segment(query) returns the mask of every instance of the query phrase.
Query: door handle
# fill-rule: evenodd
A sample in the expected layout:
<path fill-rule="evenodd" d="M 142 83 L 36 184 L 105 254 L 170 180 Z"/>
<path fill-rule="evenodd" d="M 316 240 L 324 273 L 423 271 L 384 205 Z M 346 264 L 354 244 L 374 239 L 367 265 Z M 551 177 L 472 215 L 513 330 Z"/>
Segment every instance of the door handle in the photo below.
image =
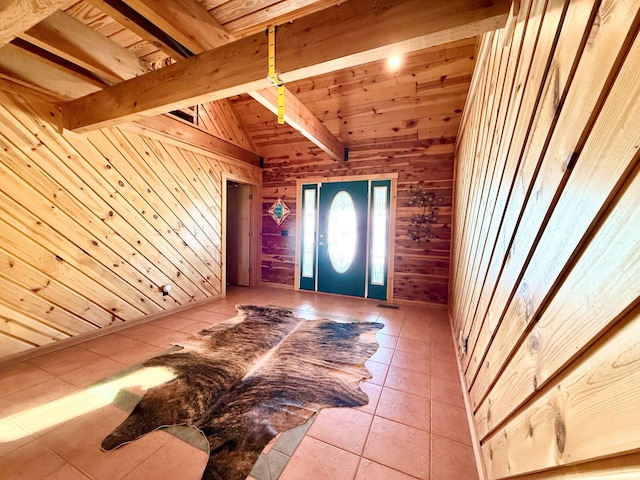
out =
<path fill-rule="evenodd" d="M 323 246 L 325 244 L 321 241 L 319 242 L 318 243 L 319 246 Z"/>

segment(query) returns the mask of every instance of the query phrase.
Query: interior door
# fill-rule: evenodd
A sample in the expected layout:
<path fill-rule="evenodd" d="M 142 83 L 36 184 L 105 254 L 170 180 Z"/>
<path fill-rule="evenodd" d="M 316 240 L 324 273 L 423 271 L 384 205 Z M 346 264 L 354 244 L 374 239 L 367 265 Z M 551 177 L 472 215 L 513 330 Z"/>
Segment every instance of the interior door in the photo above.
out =
<path fill-rule="evenodd" d="M 368 209 L 368 181 L 321 183 L 319 193 L 317 291 L 364 297 L 366 284 Z"/>

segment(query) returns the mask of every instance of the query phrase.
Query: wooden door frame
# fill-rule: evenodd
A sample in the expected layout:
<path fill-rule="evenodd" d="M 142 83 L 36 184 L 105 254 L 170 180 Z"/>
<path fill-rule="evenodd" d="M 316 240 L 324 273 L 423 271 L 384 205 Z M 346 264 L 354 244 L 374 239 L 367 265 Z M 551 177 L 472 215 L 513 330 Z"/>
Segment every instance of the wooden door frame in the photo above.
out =
<path fill-rule="evenodd" d="M 250 211 L 250 258 L 249 287 L 259 287 L 261 283 L 260 253 L 261 251 L 261 236 L 259 233 L 261 230 L 261 185 L 259 182 L 229 173 L 222 173 L 222 215 L 221 254 L 221 278 L 222 282 L 221 293 L 223 297 L 226 296 L 227 266 L 227 228 L 228 198 L 227 190 L 229 181 L 250 186 L 252 197 Z"/>
<path fill-rule="evenodd" d="M 294 262 L 294 290 L 300 290 L 300 266 L 302 223 L 302 184 L 315 184 L 358 181 L 390 180 L 391 185 L 389 211 L 389 223 L 387 259 L 387 302 L 392 303 L 393 299 L 395 242 L 396 220 L 397 191 L 398 177 L 398 173 L 391 173 L 387 174 L 342 176 L 330 177 L 310 177 L 302 179 L 296 179 L 296 238 Z"/>

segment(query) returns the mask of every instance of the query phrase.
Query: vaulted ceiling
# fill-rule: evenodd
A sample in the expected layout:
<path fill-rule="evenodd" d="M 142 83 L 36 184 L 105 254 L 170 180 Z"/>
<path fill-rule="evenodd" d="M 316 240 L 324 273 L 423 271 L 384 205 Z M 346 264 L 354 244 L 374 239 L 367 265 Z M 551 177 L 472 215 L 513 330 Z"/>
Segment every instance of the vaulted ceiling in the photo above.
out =
<path fill-rule="evenodd" d="M 343 160 L 344 150 L 375 139 L 382 146 L 411 139 L 455 136 L 456 119 L 462 112 L 474 63 L 477 35 L 504 25 L 510 3 L 505 0 L 345 0 L 84 0 L 78 1 L 8 0 L 0 8 L 0 89 L 59 104 L 64 113 L 65 128 L 81 131 L 144 118 L 211 101 L 224 101 L 252 138 L 247 149 L 264 156 L 277 156 L 291 131 L 306 136 L 312 144 L 337 160 Z M 279 26 L 275 34 L 275 69 L 285 86 L 285 118 L 290 130 L 276 128 L 277 93 L 268 77 L 268 38 L 264 30 L 273 25 Z M 401 63 L 391 68 L 385 59 L 399 54 Z"/>

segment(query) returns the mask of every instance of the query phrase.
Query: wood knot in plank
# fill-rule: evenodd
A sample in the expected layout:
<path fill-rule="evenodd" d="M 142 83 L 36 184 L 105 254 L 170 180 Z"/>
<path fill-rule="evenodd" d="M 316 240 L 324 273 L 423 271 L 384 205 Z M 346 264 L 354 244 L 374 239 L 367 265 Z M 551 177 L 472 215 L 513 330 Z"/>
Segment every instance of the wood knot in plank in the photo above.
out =
<path fill-rule="evenodd" d="M 533 303 L 532 296 L 530 291 L 529 286 L 526 282 L 522 282 L 518 290 L 518 296 L 520 300 L 520 305 L 524 323 L 528 323 L 532 314 L 533 307 Z"/>
<path fill-rule="evenodd" d="M 563 420 L 560 414 L 557 412 L 555 420 L 555 430 L 556 444 L 558 449 L 561 454 L 564 453 L 565 448 L 566 444 L 566 428 Z"/>
<path fill-rule="evenodd" d="M 541 336 L 538 330 L 534 330 L 531 334 L 528 341 L 528 348 L 531 355 L 535 357 L 539 351 L 541 343 Z"/>
<path fill-rule="evenodd" d="M 592 26 L 588 37 L 587 44 L 590 48 L 594 44 L 600 30 L 603 18 L 602 15 L 602 7 L 600 7 L 594 18 Z"/>

